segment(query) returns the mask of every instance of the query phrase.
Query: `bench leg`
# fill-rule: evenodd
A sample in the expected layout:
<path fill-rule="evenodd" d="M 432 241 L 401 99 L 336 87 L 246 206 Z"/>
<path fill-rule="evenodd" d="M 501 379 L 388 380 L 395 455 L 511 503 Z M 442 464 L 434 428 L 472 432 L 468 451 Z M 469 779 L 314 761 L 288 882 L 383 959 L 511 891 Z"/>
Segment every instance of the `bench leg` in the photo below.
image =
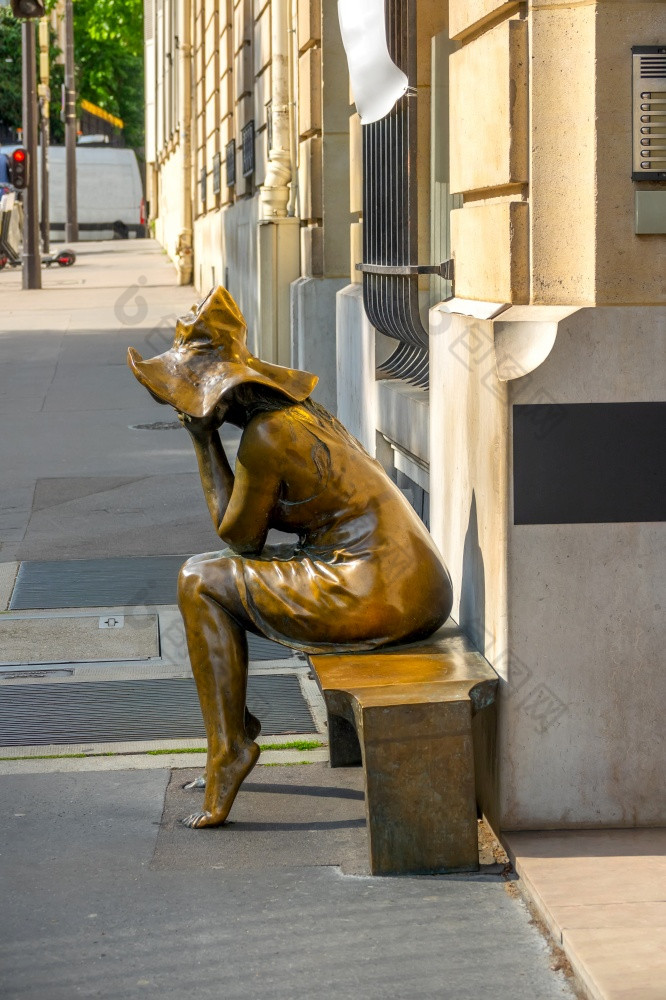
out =
<path fill-rule="evenodd" d="M 428 873 L 478 870 L 478 840 L 470 702 L 465 700 L 459 702 L 358 708 L 357 715 L 363 751 L 366 787 L 366 802 L 371 870 L 373 874 Z"/>
<path fill-rule="evenodd" d="M 362 762 L 362 754 L 358 738 L 354 727 L 351 723 L 341 716 L 334 715 L 328 712 L 329 759 L 331 768 L 355 766 L 360 766 Z"/>

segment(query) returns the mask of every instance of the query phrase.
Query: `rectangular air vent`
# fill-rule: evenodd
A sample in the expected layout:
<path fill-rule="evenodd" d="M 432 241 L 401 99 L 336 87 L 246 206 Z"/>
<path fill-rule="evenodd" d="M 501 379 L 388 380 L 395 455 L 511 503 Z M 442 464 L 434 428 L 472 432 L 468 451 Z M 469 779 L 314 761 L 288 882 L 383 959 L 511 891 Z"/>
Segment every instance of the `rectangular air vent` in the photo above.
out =
<path fill-rule="evenodd" d="M 255 167 L 255 139 L 254 120 L 250 120 L 241 130 L 242 154 L 242 169 L 243 177 L 248 177 L 253 174 Z"/>
<path fill-rule="evenodd" d="M 666 45 L 660 46 L 633 46 L 632 51 L 633 91 L 633 125 L 632 134 L 633 146 L 632 179 L 637 180 L 666 180 Z"/>
<path fill-rule="evenodd" d="M 236 147 L 235 138 L 225 145 L 225 158 L 226 180 L 227 186 L 231 187 L 235 185 L 236 181 Z"/>

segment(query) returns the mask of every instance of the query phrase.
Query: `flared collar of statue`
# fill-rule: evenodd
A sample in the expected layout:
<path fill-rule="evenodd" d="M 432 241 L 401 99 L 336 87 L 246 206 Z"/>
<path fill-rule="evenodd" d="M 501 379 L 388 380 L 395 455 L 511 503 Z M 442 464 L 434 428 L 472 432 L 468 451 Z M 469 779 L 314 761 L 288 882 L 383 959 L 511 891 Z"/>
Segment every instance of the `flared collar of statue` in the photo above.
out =
<path fill-rule="evenodd" d="M 318 380 L 317 376 L 307 372 L 267 363 L 253 356 L 246 346 L 247 327 L 244 317 L 229 292 L 221 286 L 211 292 L 203 302 L 193 308 L 191 312 L 177 320 L 174 344 L 167 352 L 145 361 L 133 347 L 128 349 L 128 363 L 135 376 L 159 402 L 172 405 L 178 411 L 197 418 L 209 416 L 227 393 L 240 384 L 253 383 L 277 392 L 293 402 L 302 402 L 310 395 Z"/>

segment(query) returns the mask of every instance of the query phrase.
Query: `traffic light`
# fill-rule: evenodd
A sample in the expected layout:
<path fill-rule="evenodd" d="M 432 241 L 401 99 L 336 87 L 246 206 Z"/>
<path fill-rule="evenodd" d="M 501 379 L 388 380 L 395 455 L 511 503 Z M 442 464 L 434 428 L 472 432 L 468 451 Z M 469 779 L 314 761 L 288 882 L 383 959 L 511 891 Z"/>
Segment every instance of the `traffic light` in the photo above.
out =
<path fill-rule="evenodd" d="M 26 149 L 22 147 L 17 147 L 11 154 L 9 158 L 10 178 L 14 187 L 19 190 L 25 189 L 28 185 L 28 154 Z"/>
<path fill-rule="evenodd" d="M 22 19 L 39 18 L 43 17 L 45 13 L 45 4 L 40 0 L 10 0 L 12 12 L 16 18 Z"/>

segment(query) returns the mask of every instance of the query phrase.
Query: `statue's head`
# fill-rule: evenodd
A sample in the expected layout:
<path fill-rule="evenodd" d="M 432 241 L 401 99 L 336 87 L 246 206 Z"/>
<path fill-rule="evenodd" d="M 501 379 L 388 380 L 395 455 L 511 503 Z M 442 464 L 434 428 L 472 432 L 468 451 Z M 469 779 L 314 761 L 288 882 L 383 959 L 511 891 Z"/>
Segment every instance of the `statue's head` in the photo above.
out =
<path fill-rule="evenodd" d="M 239 386 L 255 384 L 277 393 L 291 402 L 301 402 L 309 396 L 319 379 L 310 373 L 271 364 L 254 357 L 246 347 L 247 325 L 239 308 L 227 290 L 220 286 L 184 316 L 177 320 L 173 347 L 157 357 L 145 361 L 133 347 L 128 349 L 128 363 L 137 378 L 159 402 L 170 404 L 177 410 L 193 417 L 207 417 L 230 392 Z"/>

